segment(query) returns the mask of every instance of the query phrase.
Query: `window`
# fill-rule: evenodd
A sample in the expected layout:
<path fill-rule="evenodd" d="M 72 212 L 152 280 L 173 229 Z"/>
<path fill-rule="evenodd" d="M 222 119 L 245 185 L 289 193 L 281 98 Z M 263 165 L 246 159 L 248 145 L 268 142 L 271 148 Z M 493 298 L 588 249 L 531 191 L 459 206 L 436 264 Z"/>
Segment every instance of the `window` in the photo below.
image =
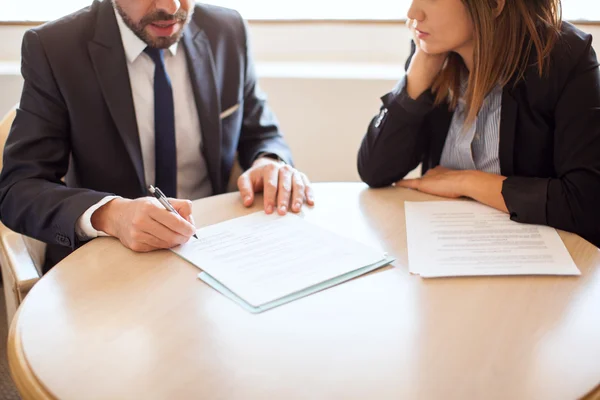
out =
<path fill-rule="evenodd" d="M 283 0 L 255 0 L 251 1 L 245 0 L 209 0 L 205 3 L 217 4 L 236 9 L 247 19 L 310 19 L 353 20 L 391 20 L 404 19 L 410 4 L 410 0 L 373 0 L 359 1 L 337 0 L 305 0 L 301 2 L 291 2 Z M 584 20 L 586 19 L 600 21 L 600 0 L 562 0 L 564 19 L 574 20 L 579 19 Z"/>
<path fill-rule="evenodd" d="M 352 2 L 347 0 L 305 0 L 301 2 L 291 2 L 284 0 L 205 0 L 204 2 L 215 4 L 237 9 L 246 19 L 277 20 L 309 19 L 314 20 L 324 19 L 339 20 L 392 20 L 403 19 L 411 0 L 373 0 Z M 7 21 L 43 21 L 55 19 L 86 6 L 90 4 L 91 0 L 62 0 L 58 1 L 40 0 L 19 1 L 9 0 L 0 0 L 0 8 L 2 12 L 0 20 Z M 600 21 L 600 0 L 563 0 L 564 18 L 568 20 L 589 20 Z"/>

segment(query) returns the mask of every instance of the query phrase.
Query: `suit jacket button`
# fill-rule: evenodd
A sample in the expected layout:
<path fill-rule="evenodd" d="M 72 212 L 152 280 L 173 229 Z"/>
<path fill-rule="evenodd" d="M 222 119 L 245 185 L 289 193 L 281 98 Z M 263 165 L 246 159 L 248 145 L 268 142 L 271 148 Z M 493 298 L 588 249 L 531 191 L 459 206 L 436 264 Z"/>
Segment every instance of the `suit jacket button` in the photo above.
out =
<path fill-rule="evenodd" d="M 69 246 L 71 245 L 70 239 L 67 237 L 61 234 L 56 234 L 55 236 L 58 243 L 62 245 Z"/>

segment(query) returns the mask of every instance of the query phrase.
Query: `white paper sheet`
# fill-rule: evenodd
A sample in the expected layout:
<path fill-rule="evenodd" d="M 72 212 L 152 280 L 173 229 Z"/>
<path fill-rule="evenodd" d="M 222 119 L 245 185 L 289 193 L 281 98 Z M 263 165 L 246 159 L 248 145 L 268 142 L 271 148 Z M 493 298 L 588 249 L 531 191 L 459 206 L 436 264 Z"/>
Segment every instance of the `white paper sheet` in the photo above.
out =
<path fill-rule="evenodd" d="M 473 201 L 437 201 L 435 202 L 406 202 L 405 207 L 409 262 L 410 272 L 426 277 L 487 275 L 581 275 L 555 229 L 545 226 L 522 224 L 510 220 L 507 214 Z"/>
<path fill-rule="evenodd" d="M 283 217 L 276 215 L 266 215 L 263 211 L 197 230 L 198 240 L 192 238 L 188 243 L 172 250 L 176 253 L 209 274 L 223 285 L 253 306 L 258 306 L 278 299 L 333 278 L 381 261 L 386 257 L 381 251 L 356 241 L 336 234 L 309 222 L 294 214 L 289 214 Z"/>

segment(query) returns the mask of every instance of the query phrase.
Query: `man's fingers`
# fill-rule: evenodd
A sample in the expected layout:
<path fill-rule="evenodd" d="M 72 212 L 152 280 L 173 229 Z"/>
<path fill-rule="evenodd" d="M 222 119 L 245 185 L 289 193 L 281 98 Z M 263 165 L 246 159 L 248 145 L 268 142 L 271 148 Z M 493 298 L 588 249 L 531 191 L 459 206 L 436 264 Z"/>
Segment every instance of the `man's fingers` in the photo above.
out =
<path fill-rule="evenodd" d="M 148 252 L 156 250 L 161 249 L 167 248 L 167 244 L 159 239 L 145 232 L 140 231 L 136 231 L 131 234 L 131 243 L 125 245 L 132 250 L 138 252 Z"/>
<path fill-rule="evenodd" d="M 267 214 L 271 214 L 275 210 L 276 204 L 278 185 L 278 168 L 275 164 L 271 164 L 263 167 L 263 183 L 264 187 L 263 191 L 264 195 L 264 209 Z"/>
<path fill-rule="evenodd" d="M 145 221 L 132 224 L 132 228 L 128 237 L 130 243 L 125 245 L 133 250 L 139 252 L 145 252 L 160 249 L 168 249 L 184 243 L 189 240 L 189 236 L 181 235 L 171 230 L 165 226 L 147 216 Z"/>
<path fill-rule="evenodd" d="M 187 220 L 188 216 L 192 214 L 192 202 L 189 200 L 172 199 L 168 199 L 170 203 L 175 209 L 183 218 Z"/>
<path fill-rule="evenodd" d="M 254 187 L 253 189 L 250 173 L 247 172 L 239 176 L 237 183 L 243 203 L 247 207 L 253 206 L 254 198 Z"/>
<path fill-rule="evenodd" d="M 172 230 L 168 227 L 164 225 L 159 222 L 154 220 L 143 232 L 154 237 L 159 241 L 161 248 L 170 248 L 187 242 L 191 234 L 187 235 L 181 234 Z M 150 244 L 153 244 L 157 242 L 154 242 Z"/>
<path fill-rule="evenodd" d="M 182 217 L 188 222 L 196 229 L 195 221 L 193 215 L 193 205 L 192 201 L 188 200 L 174 199 L 169 199 L 170 202 L 176 210 L 180 215 Z"/>
<path fill-rule="evenodd" d="M 301 176 L 304 183 L 305 189 L 305 197 L 308 205 L 313 206 L 314 206 L 315 202 L 314 192 L 312 188 L 312 185 L 310 181 L 307 176 L 303 173 L 301 173 Z"/>
<path fill-rule="evenodd" d="M 305 200 L 306 190 L 305 184 L 301 173 L 296 170 L 293 174 L 292 195 L 291 207 L 293 212 L 300 212 L 303 204 Z"/>
<path fill-rule="evenodd" d="M 154 233 L 142 232 L 139 237 L 139 241 L 149 246 L 153 247 L 157 249 L 166 249 L 170 248 L 174 246 L 173 244 L 158 237 Z"/>
<path fill-rule="evenodd" d="M 180 235 L 188 237 L 188 238 L 194 234 L 196 230 L 194 226 L 188 221 L 182 217 L 163 208 L 155 207 L 150 210 L 148 214 L 153 220 L 174 232 Z M 143 230 L 148 232 L 148 228 Z"/>
<path fill-rule="evenodd" d="M 134 242 L 130 244 L 126 243 L 122 241 L 123 244 L 130 249 L 136 252 L 141 253 L 149 252 L 152 251 L 160 249 L 141 242 Z"/>
<path fill-rule="evenodd" d="M 289 166 L 286 165 L 279 169 L 279 182 L 277 198 L 277 203 L 278 211 L 280 215 L 285 215 L 290 207 L 290 200 L 292 192 L 292 185 L 293 169 Z"/>

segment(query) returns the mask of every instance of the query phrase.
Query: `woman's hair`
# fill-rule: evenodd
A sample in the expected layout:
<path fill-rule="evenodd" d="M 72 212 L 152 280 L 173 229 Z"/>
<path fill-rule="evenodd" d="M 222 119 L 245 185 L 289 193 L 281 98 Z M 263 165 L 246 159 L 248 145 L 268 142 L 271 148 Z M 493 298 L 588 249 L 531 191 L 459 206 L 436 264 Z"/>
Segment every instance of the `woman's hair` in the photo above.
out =
<path fill-rule="evenodd" d="M 515 76 L 515 83 L 522 79 L 531 62 L 537 60 L 537 68 L 541 77 L 549 67 L 550 54 L 560 35 L 562 21 L 561 0 L 506 0 L 504 7 L 498 16 L 497 11 L 497 0 L 462 0 L 472 18 L 474 29 L 474 52 L 473 69 L 469 74 L 467 90 L 464 96 L 468 112 L 465 125 L 473 123 L 488 93 L 497 85 L 505 86 Z M 461 94 L 460 83 L 467 71 L 461 57 L 453 52 L 449 55 L 446 65 L 435 81 L 432 88 L 436 96 L 436 105 L 448 100 L 453 111 L 456 107 Z M 534 50 L 537 57 L 531 57 Z"/>

